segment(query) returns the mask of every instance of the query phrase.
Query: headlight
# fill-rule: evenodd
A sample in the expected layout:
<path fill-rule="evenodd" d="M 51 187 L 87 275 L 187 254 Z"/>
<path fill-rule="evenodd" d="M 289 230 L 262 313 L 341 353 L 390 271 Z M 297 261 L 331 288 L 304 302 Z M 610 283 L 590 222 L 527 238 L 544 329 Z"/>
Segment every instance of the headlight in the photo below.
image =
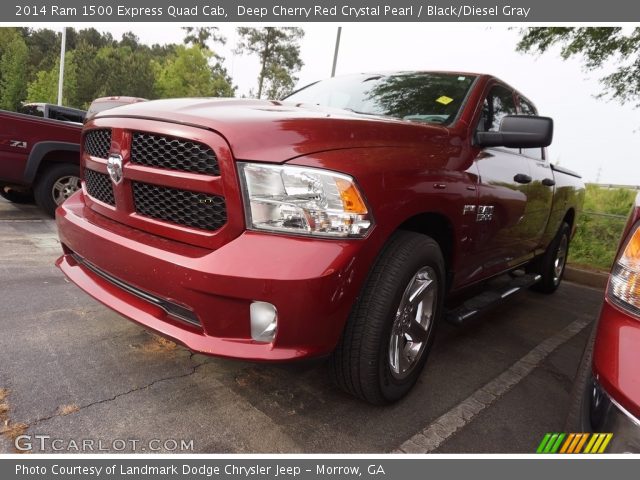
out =
<path fill-rule="evenodd" d="M 610 280 L 608 293 L 610 299 L 623 308 L 628 310 L 635 315 L 640 315 L 640 224 L 636 224 L 632 230 L 626 243 L 613 267 Z"/>
<path fill-rule="evenodd" d="M 364 237 L 372 226 L 373 222 L 363 197 L 350 176 L 316 168 L 264 165 L 252 163 L 239 163 L 240 176 L 242 181 L 247 225 L 252 229 L 330 237 Z"/>

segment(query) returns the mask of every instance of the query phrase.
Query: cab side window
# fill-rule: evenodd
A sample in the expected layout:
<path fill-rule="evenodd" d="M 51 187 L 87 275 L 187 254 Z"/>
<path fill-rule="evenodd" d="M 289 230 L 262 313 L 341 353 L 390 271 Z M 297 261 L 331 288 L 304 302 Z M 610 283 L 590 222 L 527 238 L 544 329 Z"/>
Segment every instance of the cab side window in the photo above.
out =
<path fill-rule="evenodd" d="M 490 91 L 484 102 L 480 122 L 478 126 L 478 130 L 483 131 L 498 131 L 502 118 L 507 115 L 515 115 L 517 112 L 512 92 L 506 88 L 501 86 L 494 86 Z"/>
<path fill-rule="evenodd" d="M 537 112 L 534 106 L 526 100 L 520 97 L 519 100 L 519 115 L 537 115 Z M 539 160 L 544 160 L 544 148 L 524 148 L 520 151 L 525 156 Z"/>
<path fill-rule="evenodd" d="M 501 122 L 504 116 L 509 115 L 516 115 L 517 111 L 512 91 L 502 86 L 496 85 L 490 91 L 484 101 L 481 115 L 477 129 L 479 131 L 498 131 Z M 514 153 L 520 153 L 518 149 L 504 148 Z"/>

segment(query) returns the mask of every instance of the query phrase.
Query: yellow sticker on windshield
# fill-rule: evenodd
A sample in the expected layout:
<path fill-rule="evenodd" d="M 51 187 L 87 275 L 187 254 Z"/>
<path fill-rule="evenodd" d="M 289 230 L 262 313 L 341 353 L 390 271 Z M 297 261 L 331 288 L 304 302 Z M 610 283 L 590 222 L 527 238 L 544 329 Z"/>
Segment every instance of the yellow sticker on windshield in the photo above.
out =
<path fill-rule="evenodd" d="M 444 105 L 447 105 L 453 101 L 453 99 L 447 96 L 445 96 L 443 95 L 435 100 L 435 101 Z"/>

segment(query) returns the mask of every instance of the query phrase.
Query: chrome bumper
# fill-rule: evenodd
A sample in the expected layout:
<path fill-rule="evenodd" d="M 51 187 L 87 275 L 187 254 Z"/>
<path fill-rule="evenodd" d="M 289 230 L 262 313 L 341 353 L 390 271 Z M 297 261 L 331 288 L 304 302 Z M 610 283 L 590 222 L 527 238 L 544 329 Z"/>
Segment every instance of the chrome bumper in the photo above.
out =
<path fill-rule="evenodd" d="M 640 420 L 635 417 L 611 397 L 596 380 L 592 379 L 591 386 L 586 393 L 588 397 L 587 423 L 593 432 L 609 432 L 614 434 L 606 453 L 640 453 Z"/>

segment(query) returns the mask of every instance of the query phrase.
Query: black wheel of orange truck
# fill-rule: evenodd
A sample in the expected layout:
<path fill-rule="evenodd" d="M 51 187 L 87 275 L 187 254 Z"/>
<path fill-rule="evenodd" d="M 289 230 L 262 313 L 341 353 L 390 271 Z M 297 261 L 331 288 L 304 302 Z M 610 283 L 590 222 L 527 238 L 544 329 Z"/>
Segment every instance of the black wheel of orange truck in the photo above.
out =
<path fill-rule="evenodd" d="M 570 226 L 566 223 L 562 223 L 558 232 L 544 254 L 533 262 L 527 269 L 529 272 L 541 274 L 542 279 L 531 288 L 540 292 L 549 294 L 555 292 L 562 280 L 564 273 L 569 250 Z"/>
<path fill-rule="evenodd" d="M 7 185 L 0 184 L 0 196 L 13 203 L 20 204 L 24 204 L 33 203 L 34 199 L 33 193 L 29 191 L 23 191 L 17 190 Z"/>
<path fill-rule="evenodd" d="M 35 199 L 38 206 L 46 213 L 52 217 L 55 215 L 55 209 L 80 188 L 79 166 L 67 163 L 58 163 L 49 166 L 42 172 L 37 181 L 34 188 Z"/>
<path fill-rule="evenodd" d="M 442 315 L 445 286 L 445 265 L 440 247 L 432 238 L 418 233 L 400 231 L 392 237 L 377 260 L 353 309 L 338 346 L 332 357 L 332 374 L 337 384 L 346 391 L 372 404 L 380 405 L 393 402 L 405 396 L 416 382 L 425 364 L 434 337 L 435 327 Z"/>

